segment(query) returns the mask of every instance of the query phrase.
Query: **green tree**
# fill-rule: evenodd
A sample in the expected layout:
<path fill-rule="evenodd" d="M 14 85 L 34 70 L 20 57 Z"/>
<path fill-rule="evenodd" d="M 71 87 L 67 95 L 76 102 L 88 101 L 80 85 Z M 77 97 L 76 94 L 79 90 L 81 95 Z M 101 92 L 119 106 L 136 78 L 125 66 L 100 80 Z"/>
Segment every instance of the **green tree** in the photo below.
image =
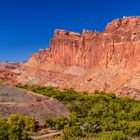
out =
<path fill-rule="evenodd" d="M 7 122 L 11 125 L 17 125 L 20 115 L 16 114 L 11 114 L 8 118 Z"/>
<path fill-rule="evenodd" d="M 18 126 L 16 125 L 12 125 L 9 130 L 9 140 L 25 140 L 28 136 L 27 131 L 26 131 Z"/>
<path fill-rule="evenodd" d="M 6 123 L 2 124 L 0 126 L 0 140 L 8 140 L 9 132 L 9 130 L 10 126 Z"/>
<path fill-rule="evenodd" d="M 69 127 L 71 126 L 65 126 L 62 132 L 61 136 L 62 136 L 64 140 L 73 140 L 80 139 L 80 137 L 84 136 L 82 135 L 82 131 L 79 126 L 75 126 Z"/>
<path fill-rule="evenodd" d="M 24 117 L 25 125 L 25 129 L 30 131 L 34 131 L 35 127 L 35 119 L 33 117 L 25 116 Z"/>

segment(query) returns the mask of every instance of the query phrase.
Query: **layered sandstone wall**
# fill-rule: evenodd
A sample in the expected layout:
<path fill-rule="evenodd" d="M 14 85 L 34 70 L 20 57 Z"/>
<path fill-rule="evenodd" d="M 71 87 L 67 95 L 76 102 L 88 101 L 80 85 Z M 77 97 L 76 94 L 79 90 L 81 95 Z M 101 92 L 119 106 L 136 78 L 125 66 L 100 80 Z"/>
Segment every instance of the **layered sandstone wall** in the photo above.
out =
<path fill-rule="evenodd" d="M 91 92 L 95 90 L 103 90 L 108 91 L 115 92 L 119 95 L 127 95 L 135 98 L 140 98 L 140 86 L 139 88 L 140 80 L 140 20 L 140 16 L 134 17 L 125 17 L 118 19 L 111 21 L 113 22 L 108 23 L 103 32 L 93 31 L 83 29 L 82 34 L 69 31 L 56 29 L 54 32 L 54 34 L 50 41 L 49 49 L 42 49 L 38 52 L 31 55 L 30 59 L 26 62 L 21 64 L 22 73 L 18 78 L 18 82 L 26 84 L 38 84 L 47 86 L 49 85 L 63 87 L 72 87 L 78 90 L 85 90 Z"/>
<path fill-rule="evenodd" d="M 63 30 L 58 30 L 58 29 L 54 31 L 54 35 L 51 39 L 49 49 L 42 50 L 37 53 L 31 55 L 31 56 L 30 60 L 31 64 L 41 63 L 47 61 L 57 64 L 65 66 L 80 66 L 86 68 L 90 68 L 98 66 L 102 67 L 103 66 L 105 67 L 115 65 L 121 65 L 122 67 L 133 66 L 139 65 L 140 57 L 139 59 L 140 49 L 140 17 L 122 17 L 124 18 L 114 20 L 106 26 L 105 30 L 103 32 L 84 30 L 83 29 L 82 34 L 77 33 Z"/>

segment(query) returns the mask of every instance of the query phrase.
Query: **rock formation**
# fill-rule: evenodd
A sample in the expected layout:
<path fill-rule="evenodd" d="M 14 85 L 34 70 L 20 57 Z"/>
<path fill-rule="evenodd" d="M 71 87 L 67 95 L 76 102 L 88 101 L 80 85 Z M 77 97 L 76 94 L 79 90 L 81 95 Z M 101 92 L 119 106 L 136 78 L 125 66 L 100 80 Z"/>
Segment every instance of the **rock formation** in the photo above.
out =
<path fill-rule="evenodd" d="M 73 66 L 73 65 L 82 67 L 86 68 L 90 68 L 98 66 L 104 66 L 106 67 L 110 65 L 117 65 L 121 63 L 122 67 L 126 67 L 130 65 L 137 65 L 139 60 L 139 55 L 140 30 L 140 17 L 126 17 L 119 19 L 115 20 L 108 24 L 103 32 L 84 30 L 83 30 L 82 34 L 72 32 L 63 30 L 56 30 L 54 31 L 54 35 L 51 40 L 50 43 L 49 49 L 40 50 L 38 54 L 32 54 L 30 59 L 29 62 L 34 60 L 38 61 L 38 63 L 46 62 L 48 61 L 57 64 L 67 66 Z M 33 65 L 36 62 L 32 62 Z"/>
<path fill-rule="evenodd" d="M 13 71 L 19 67 L 19 64 L 18 63 L 6 62 L 0 62 L 0 81 L 5 81 L 9 83 L 16 83 L 16 78 L 17 76 L 15 72 Z"/>
<path fill-rule="evenodd" d="M 42 49 L 38 52 L 31 55 L 30 59 L 26 62 L 21 64 L 21 75 L 17 79 L 18 82 L 22 83 L 48 85 L 63 87 L 72 87 L 78 90 L 86 90 L 91 92 L 95 90 L 102 90 L 114 92 L 119 95 L 124 96 L 122 95 L 130 96 L 134 98 L 140 98 L 140 34 L 140 16 L 136 16 L 132 17 L 125 17 L 118 19 L 114 20 L 107 25 L 103 32 L 93 31 L 83 29 L 82 34 L 58 29 L 54 31 L 54 36 L 51 38 L 49 48 L 47 49 Z"/>

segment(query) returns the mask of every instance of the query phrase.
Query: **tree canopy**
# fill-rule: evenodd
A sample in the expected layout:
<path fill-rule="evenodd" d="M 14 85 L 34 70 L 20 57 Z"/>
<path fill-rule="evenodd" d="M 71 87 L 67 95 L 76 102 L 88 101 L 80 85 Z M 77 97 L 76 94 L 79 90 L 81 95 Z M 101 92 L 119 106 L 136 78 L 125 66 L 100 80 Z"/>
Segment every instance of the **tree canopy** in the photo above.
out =
<path fill-rule="evenodd" d="M 62 135 L 61 135 L 64 140 L 79 139 L 86 137 L 94 137 L 94 139 L 107 140 L 127 140 L 128 138 L 139 137 L 140 135 L 140 101 L 136 101 L 132 99 L 128 98 L 120 98 L 115 96 L 115 94 L 96 91 L 94 93 L 90 94 L 86 92 L 76 92 L 76 91 L 72 89 L 68 89 L 60 90 L 58 88 L 48 87 L 44 87 L 33 85 L 35 86 L 29 86 L 25 85 L 27 86 L 19 86 L 21 87 L 34 92 L 40 94 L 55 98 L 62 102 L 68 107 L 71 112 L 69 116 L 67 117 L 61 116 L 53 118 L 47 118 L 46 121 L 46 127 L 54 129 L 57 129 L 62 131 Z"/>

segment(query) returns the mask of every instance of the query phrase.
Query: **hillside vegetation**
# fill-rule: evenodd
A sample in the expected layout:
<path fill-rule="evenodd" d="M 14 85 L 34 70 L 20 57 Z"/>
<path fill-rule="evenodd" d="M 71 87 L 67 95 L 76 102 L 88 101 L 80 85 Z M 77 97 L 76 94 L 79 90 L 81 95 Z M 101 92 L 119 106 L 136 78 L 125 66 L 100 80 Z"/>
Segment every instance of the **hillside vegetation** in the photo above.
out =
<path fill-rule="evenodd" d="M 140 101 L 136 101 L 132 99 L 126 98 L 119 98 L 114 95 L 115 94 L 95 91 L 94 94 L 89 94 L 86 92 L 81 92 L 79 93 L 72 89 L 65 89 L 62 91 L 56 88 L 50 87 L 33 86 L 29 86 L 25 85 L 27 86 L 18 86 L 34 92 L 40 94 L 55 98 L 67 105 L 71 112 L 69 116 L 65 117 L 61 116 L 62 117 L 48 118 L 46 120 L 46 127 L 59 130 L 63 130 L 61 135 L 62 139 L 67 140 L 72 140 L 93 137 L 98 140 L 125 140 L 133 138 L 138 138 L 140 135 Z"/>

